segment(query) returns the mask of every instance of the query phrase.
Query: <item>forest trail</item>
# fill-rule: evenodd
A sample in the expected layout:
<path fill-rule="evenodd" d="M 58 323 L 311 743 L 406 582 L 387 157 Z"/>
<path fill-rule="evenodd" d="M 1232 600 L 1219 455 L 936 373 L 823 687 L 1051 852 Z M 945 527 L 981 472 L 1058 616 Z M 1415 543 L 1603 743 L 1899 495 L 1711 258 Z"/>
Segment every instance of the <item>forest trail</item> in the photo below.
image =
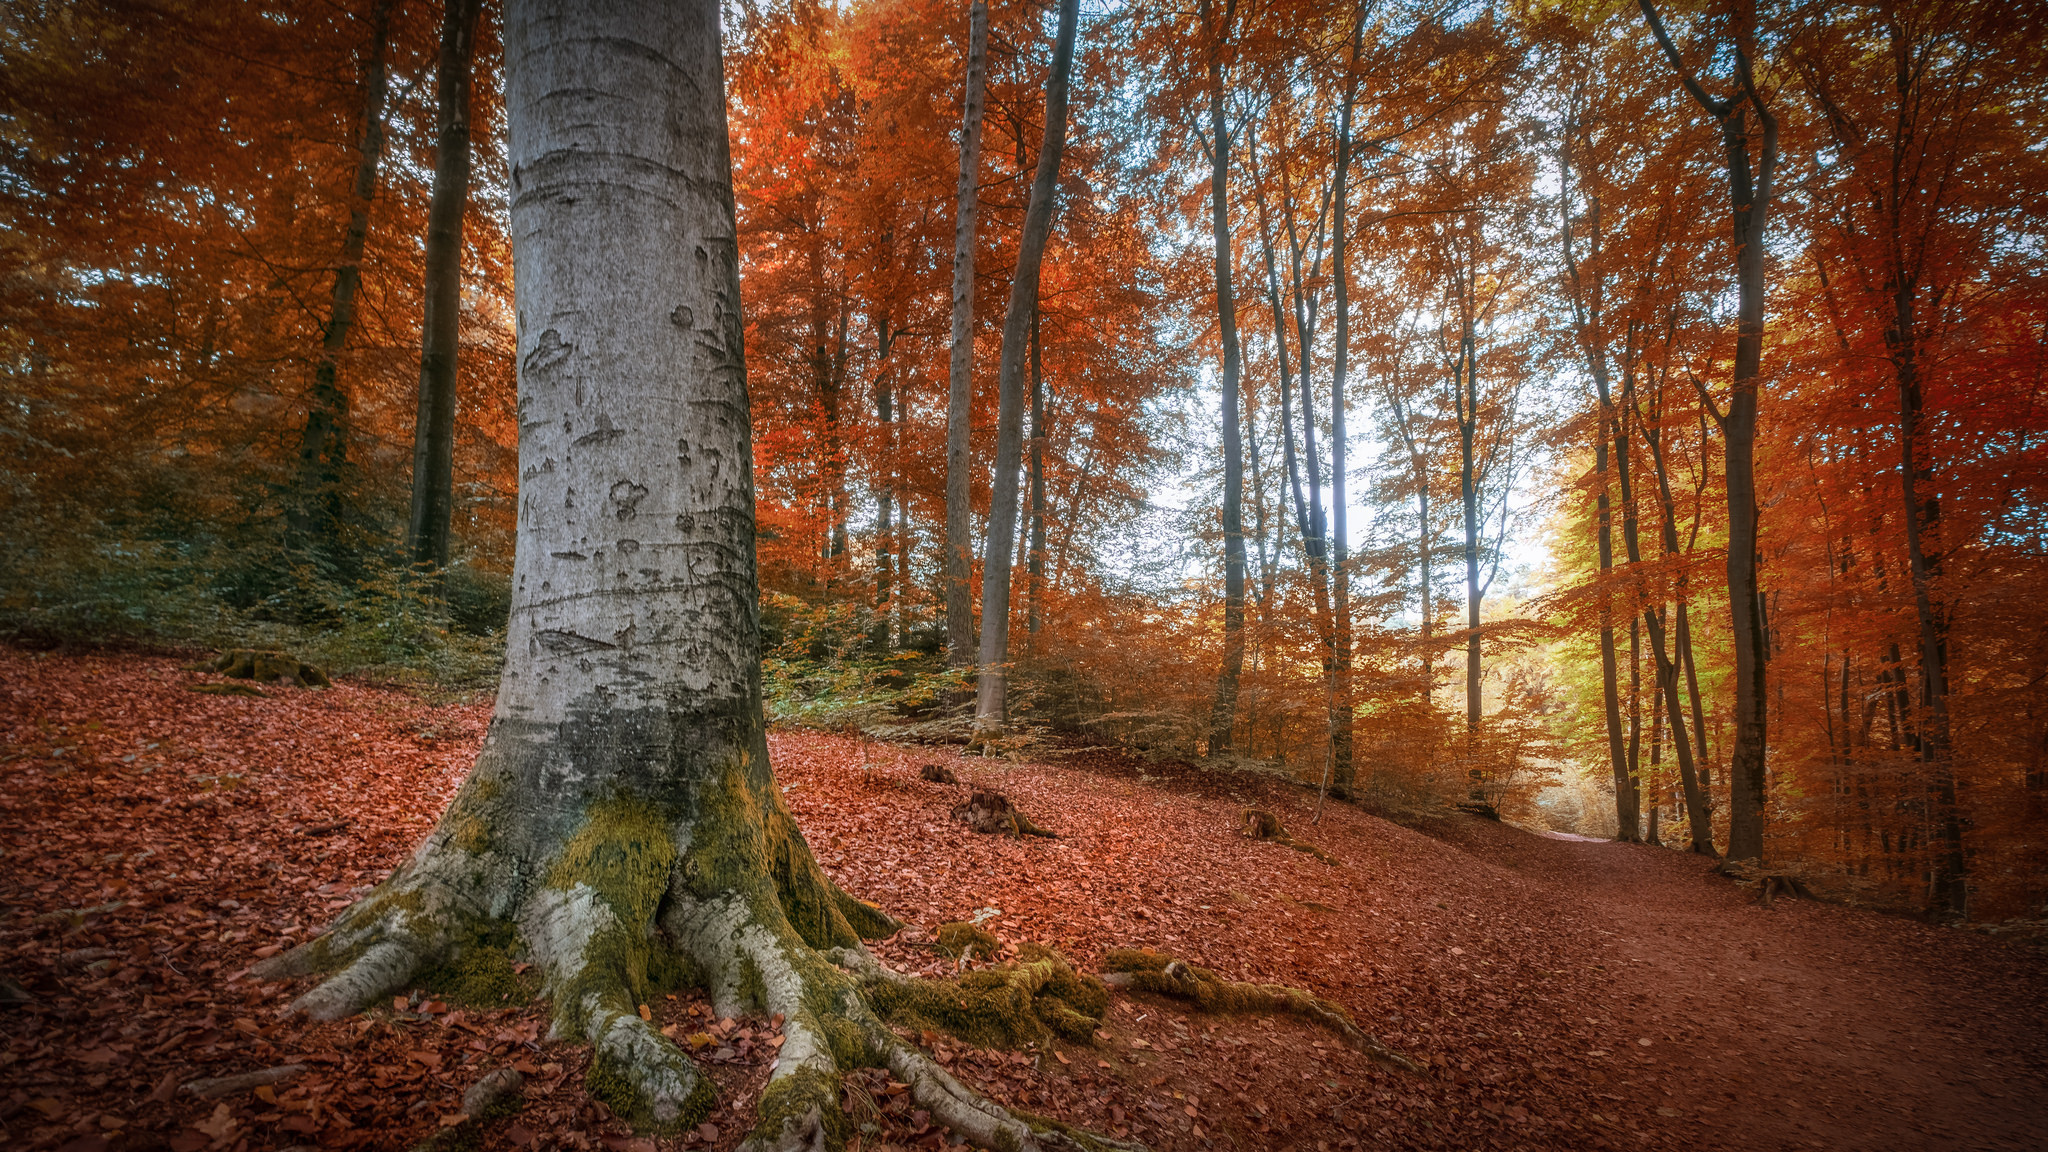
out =
<path fill-rule="evenodd" d="M 1615 1003 L 1634 1010 L 1621 1018 L 1656 1024 L 1616 1027 L 1607 1063 L 1634 1072 L 1628 1099 L 1649 1110 L 1668 1108 L 1696 1117 L 1702 1137 L 1730 1148 L 2039 1148 L 2048 1125 L 2048 962 L 1976 936 L 1888 916 L 1793 899 L 1759 908 L 1746 890 L 1705 875 L 1708 864 L 1680 853 L 1610 842 L 1540 838 L 1469 819 L 1443 833 L 1481 858 L 1513 857 L 1516 870 L 1580 905 L 1602 936 Z M 1635 1030 L 1654 1038 L 1648 1049 L 1629 1040 Z M 1672 1024 L 1693 1029 L 1672 1043 Z"/>
<path fill-rule="evenodd" d="M 1310 825 L 1313 795 L 1268 777 L 1204 773 L 1083 750 L 1016 764 L 793 730 L 770 736 L 777 776 L 814 852 L 849 889 L 924 929 L 986 909 L 1005 942 L 1050 941 L 1089 969 L 1110 946 L 1154 946 L 1237 978 L 1304 986 L 1341 1005 L 1389 1045 L 1430 1065 L 1424 1077 L 1387 1071 L 1293 1020 L 1206 1016 L 1149 996 L 1117 997 L 1099 1045 L 1012 1056 L 940 1043 L 940 1059 L 998 1100 L 1139 1139 L 1158 1152 L 1323 1148 L 2034 1149 L 2048 1126 L 2048 960 L 2006 942 L 1861 911 L 1786 899 L 1766 910 L 1695 858 L 1663 849 L 1551 838 L 1462 815 L 1407 828 L 1340 804 Z M 629 1139 L 582 1091 L 582 1046 L 546 1041 L 543 1008 L 459 1009 L 422 997 L 336 1025 L 278 1018 L 295 988 L 247 976 L 253 958 L 309 933 L 412 851 L 465 773 L 483 733 L 487 704 L 437 704 L 358 683 L 251 698 L 190 693 L 210 676 L 163 658 L 29 654 L 0 647 L 0 970 L 34 999 L 0 1007 L 0 1142 L 29 1149 L 401 1148 L 431 1132 L 484 1070 L 510 1062 L 528 1069 L 524 1111 L 484 1132 L 483 1148 L 729 1149 L 745 1128 L 770 1052 L 763 1022 L 741 1023 L 707 1059 L 726 1096 L 707 1131 L 657 1142 Z M 947 816 L 973 785 L 1002 789 L 1059 840 L 973 835 Z M 267 1098 L 189 1099 L 179 1083 L 291 1063 L 310 1069 Z M 883 1112 L 864 1151 L 938 1147 L 939 1134 L 906 1107 Z M 1336 863 L 1236 834 L 1246 806 L 1269 809 Z M 891 964 L 932 973 L 949 967 L 905 935 L 876 947 Z M 703 1028 L 701 996 L 651 1004 L 662 1022 Z M 960 785 L 921 782 L 926 763 L 952 767 Z"/>

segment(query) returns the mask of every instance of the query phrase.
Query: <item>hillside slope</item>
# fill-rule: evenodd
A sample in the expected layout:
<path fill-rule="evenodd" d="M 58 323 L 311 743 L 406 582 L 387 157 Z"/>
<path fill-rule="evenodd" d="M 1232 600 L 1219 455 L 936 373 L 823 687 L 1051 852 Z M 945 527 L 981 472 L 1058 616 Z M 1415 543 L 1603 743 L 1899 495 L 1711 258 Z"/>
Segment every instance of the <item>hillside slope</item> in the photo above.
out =
<path fill-rule="evenodd" d="M 1001 1100 L 1141 1140 L 1154 1148 L 2033 1148 L 2048 1116 L 2048 974 L 2039 955 L 1949 929 L 1793 900 L 1764 910 L 1690 857 L 1653 848 L 1552 839 L 1462 816 L 1415 831 L 1336 804 L 1311 826 L 1307 796 L 1270 780 L 1138 767 L 1095 752 L 1021 765 L 794 731 L 770 738 L 786 797 L 822 861 L 847 887 L 922 929 L 991 908 L 990 926 L 1007 942 L 1050 941 L 1088 968 L 1111 946 L 1148 945 L 1239 978 L 1304 986 L 1341 1005 L 1389 1045 L 1429 1063 L 1426 1077 L 1383 1070 L 1294 1019 L 1213 1018 L 1149 996 L 1117 997 L 1097 1046 L 996 1054 L 929 1037 L 955 1071 Z M 356 1021 L 316 1026 L 275 1016 L 294 990 L 246 976 L 252 958 L 305 936 L 412 849 L 466 771 L 489 713 L 485 705 L 439 706 L 357 684 L 258 699 L 190 693 L 206 677 L 165 659 L 0 653 L 0 970 L 32 999 L 1 1006 L 0 1117 L 10 1146 L 75 1149 L 398 1148 L 432 1133 L 484 1069 L 511 1063 L 526 1072 L 524 1111 L 483 1131 L 484 1148 L 728 1148 L 743 1131 L 777 1039 L 773 1021 L 718 1021 L 690 994 L 649 1006 L 681 1036 L 698 1036 L 725 1098 L 711 1122 L 679 1139 L 633 1140 L 582 1092 L 580 1046 L 548 1042 L 540 1006 L 464 1007 L 414 995 Z M 947 818 L 973 783 L 1006 791 L 1058 840 L 974 835 Z M 938 1147 L 943 1136 L 878 1082 L 848 1090 L 856 1111 L 877 1104 L 863 1147 Z M 304 1068 L 269 1091 L 203 1101 L 177 1090 L 190 1079 L 289 1065 Z M 1270 809 L 1335 863 L 1236 834 L 1246 806 Z M 906 935 L 876 948 L 892 964 L 938 972 L 944 964 Z M 952 766 L 961 785 L 919 781 L 925 763 Z"/>

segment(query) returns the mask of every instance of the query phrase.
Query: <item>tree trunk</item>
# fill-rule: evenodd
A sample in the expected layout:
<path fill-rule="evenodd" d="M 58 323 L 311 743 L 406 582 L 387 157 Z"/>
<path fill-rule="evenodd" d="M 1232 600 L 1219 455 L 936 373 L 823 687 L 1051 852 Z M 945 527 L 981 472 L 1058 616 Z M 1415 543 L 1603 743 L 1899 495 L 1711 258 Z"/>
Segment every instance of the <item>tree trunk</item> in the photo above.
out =
<path fill-rule="evenodd" d="M 1464 558 L 1467 592 L 1466 679 L 1467 733 L 1477 733 L 1482 720 L 1481 657 L 1481 592 L 1478 577 L 1479 550 L 1478 481 L 1476 470 L 1477 389 L 1475 324 L 1469 314 L 1461 319 L 1457 361 L 1453 379 L 1460 436 L 1460 487 L 1464 542 Z"/>
<path fill-rule="evenodd" d="M 970 12 L 970 30 L 955 230 L 947 432 L 945 596 L 949 662 L 956 668 L 974 664 L 974 616 L 971 586 L 973 538 L 970 439 L 972 408 L 972 366 L 976 228 L 981 140 L 984 114 L 988 12 L 986 0 L 974 0 Z"/>
<path fill-rule="evenodd" d="M 1332 258 L 1336 311 L 1336 334 L 1331 397 L 1331 425 L 1332 645 L 1333 649 L 1332 704 L 1328 718 L 1333 766 L 1331 774 L 1333 790 L 1340 796 L 1351 793 L 1354 783 L 1353 746 L 1353 637 L 1350 602 L 1346 492 L 1346 398 L 1349 357 L 1349 318 L 1347 230 L 1348 181 L 1352 144 L 1351 137 L 1363 33 L 1363 10 L 1353 32 L 1347 87 L 1340 112 L 1332 193 Z"/>
<path fill-rule="evenodd" d="M 1228 0 L 1221 28 L 1215 25 L 1210 0 L 1201 0 L 1199 14 L 1205 33 L 1211 37 L 1208 70 L 1210 85 L 1210 179 L 1215 303 L 1221 341 L 1223 486 L 1221 515 L 1224 540 L 1225 586 L 1223 656 L 1213 701 L 1208 748 L 1211 755 L 1230 752 L 1235 725 L 1239 684 L 1244 662 L 1244 612 L 1246 565 L 1242 515 L 1243 457 L 1240 422 L 1240 383 L 1241 361 L 1236 321 L 1227 194 L 1230 130 L 1226 119 L 1222 56 L 1236 0 Z"/>
<path fill-rule="evenodd" d="M 1024 360 L 1030 316 L 1037 305 L 1040 268 L 1055 209 L 1057 176 L 1065 139 L 1069 80 L 1076 32 L 1078 0 L 1062 0 L 1052 65 L 1047 81 L 1044 138 L 1031 191 L 1004 328 L 999 374 L 999 410 L 991 505 L 984 556 L 976 725 L 979 732 L 999 731 L 1005 719 L 1011 567 L 1008 561 L 1015 543 L 1024 400 Z"/>
<path fill-rule="evenodd" d="M 407 549 L 412 564 L 443 568 L 449 563 L 452 510 L 452 467 L 456 409 L 463 224 L 468 199 L 471 153 L 469 104 L 476 29 L 482 0 L 447 0 L 437 70 L 438 104 L 438 141 L 424 257 L 425 281 L 422 350 Z"/>
<path fill-rule="evenodd" d="M 850 1065 L 883 1066 L 934 1119 L 983 1147 L 1080 1148 L 1070 1136 L 1039 1130 L 974 1095 L 886 1027 L 867 1006 L 857 973 L 879 971 L 858 941 L 896 927 L 883 913 L 844 894 L 824 876 L 790 817 L 770 768 L 761 708 L 750 428 L 717 5 L 708 0 L 672 5 L 511 0 L 504 21 L 520 359 L 522 499 L 507 661 L 490 733 L 473 772 L 421 850 L 316 940 L 263 966 L 269 976 L 335 972 L 294 1004 L 322 1020 L 353 1013 L 439 964 L 509 961 L 497 939 L 515 932 L 553 999 L 557 1032 L 592 1043 L 591 1092 L 638 1128 L 675 1133 L 703 1119 L 719 1093 L 635 1007 L 690 979 L 702 981 L 721 1015 L 781 1015 L 786 1037 L 761 1097 L 749 1150 L 816 1149 L 843 1138 L 839 1076 Z M 624 556 L 656 574 L 624 587 L 612 576 Z M 604 117 L 604 150 L 590 149 L 592 111 Z"/>
<path fill-rule="evenodd" d="M 1047 546 L 1045 516 L 1046 503 L 1044 453 L 1047 432 L 1044 403 L 1044 383 L 1042 365 L 1041 316 L 1039 308 L 1034 304 L 1031 326 L 1031 395 L 1028 505 L 1027 610 L 1027 653 L 1037 656 L 1037 639 L 1043 623 L 1043 595 Z"/>
<path fill-rule="evenodd" d="M 364 117 L 355 176 L 351 187 L 350 214 L 332 288 L 329 317 L 324 330 L 300 446 L 299 474 L 289 523 L 299 544 L 334 548 L 343 520 L 351 437 L 349 399 L 338 380 L 338 362 L 352 327 L 369 225 L 369 213 L 378 180 L 385 139 L 383 120 L 388 91 L 387 53 L 393 0 L 374 0 L 363 78 Z"/>
<path fill-rule="evenodd" d="M 889 316 L 885 311 L 877 323 L 878 369 L 875 382 L 876 417 L 882 436 L 881 460 L 877 484 L 877 523 L 875 553 L 875 598 L 876 618 L 870 634 L 870 647 L 878 654 L 886 655 L 892 647 L 893 578 L 892 553 L 898 551 L 895 521 L 895 478 L 897 445 L 895 404 L 889 360 L 895 337 Z"/>
<path fill-rule="evenodd" d="M 1600 648 L 1604 713 L 1616 804 L 1617 840 L 1633 842 L 1632 832 L 1638 822 L 1631 803 L 1632 798 L 1620 711 L 1616 647 L 1609 591 L 1602 589 Z M 1603 403 L 1599 434 L 1596 444 L 1596 473 L 1599 478 L 1596 501 L 1598 521 L 1596 533 L 1599 568 L 1604 584 L 1613 567 L 1611 500 L 1606 484 L 1609 465 L 1609 453 L 1606 429 L 1608 406 Z"/>
<path fill-rule="evenodd" d="M 1712 840 L 1711 805 L 1705 782 L 1696 770 L 1694 745 L 1688 741 L 1678 682 L 1681 671 L 1688 671 L 1690 638 L 1685 613 L 1685 581 L 1681 575 L 1678 584 L 1676 655 L 1667 652 L 1665 625 L 1661 607 L 1644 606 L 1644 618 L 1650 629 L 1660 700 L 1668 713 L 1691 835 L 1691 851 L 1710 857 L 1717 855 Z M 1667 560 L 1680 556 L 1673 501 L 1662 446 L 1661 432 L 1645 423 L 1642 437 L 1650 452 L 1657 485 L 1661 515 L 1661 537 Z M 1632 510 L 1624 520 L 1631 565 L 1640 561 L 1636 521 Z M 1626 460 L 1620 473 L 1624 501 L 1633 501 Z M 1636 407 L 1630 375 L 1624 372 L 1624 385 L 1632 411 Z M 1617 451 L 1625 451 L 1625 434 L 1617 429 Z M 1697 711 L 1696 675 L 1692 680 L 1695 707 Z"/>
<path fill-rule="evenodd" d="M 1735 669 L 1735 733 L 1731 752 L 1729 860 L 1763 860 L 1764 848 L 1768 702 L 1766 636 L 1758 568 L 1758 508 L 1754 468 L 1760 364 L 1764 333 L 1766 225 L 1778 148 L 1778 128 L 1750 79 L 1755 20 L 1754 3 L 1746 0 L 1736 10 L 1737 31 L 1733 51 L 1739 91 L 1725 100 L 1711 96 L 1692 74 L 1659 18 L 1652 0 L 1638 0 L 1646 20 L 1687 91 L 1720 125 L 1730 197 L 1731 227 L 1738 296 L 1738 330 L 1728 410 L 1713 412 L 1724 438 L 1724 476 L 1728 514 L 1727 575 Z M 1753 110 L 1762 124 L 1762 155 L 1755 165 L 1750 161 L 1747 116 Z"/>

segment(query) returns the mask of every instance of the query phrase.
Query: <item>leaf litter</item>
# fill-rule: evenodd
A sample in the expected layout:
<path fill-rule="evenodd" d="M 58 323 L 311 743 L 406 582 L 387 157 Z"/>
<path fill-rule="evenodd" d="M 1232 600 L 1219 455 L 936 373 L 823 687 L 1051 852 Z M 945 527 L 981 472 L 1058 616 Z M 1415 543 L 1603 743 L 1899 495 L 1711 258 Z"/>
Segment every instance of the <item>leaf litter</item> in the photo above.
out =
<path fill-rule="evenodd" d="M 2020 1147 L 2041 1116 L 2043 975 L 2008 948 L 1929 928 L 1912 940 L 1838 908 L 1759 913 L 1678 854 L 1544 839 L 1465 817 L 1415 831 L 1337 804 L 1312 834 L 1335 863 L 1236 835 L 1245 807 L 1266 809 L 1305 834 L 1312 798 L 1268 777 L 1198 773 L 1083 749 L 1024 764 L 793 730 L 770 737 L 778 780 L 819 861 L 841 884 L 909 925 L 872 950 L 892 968 L 952 976 L 960 963 L 931 947 L 938 924 L 972 919 L 1001 939 L 1000 964 L 1026 941 L 1053 945 L 1087 971 L 1111 948 L 1153 948 L 1237 980 L 1294 985 L 1341 1006 L 1383 1043 L 1427 1065 L 1421 1077 L 1388 1070 L 1301 1019 L 1207 1015 L 1153 995 L 1116 995 L 1092 1047 L 1053 1041 L 1018 1052 L 983 1050 L 934 1033 L 909 1036 L 995 1101 L 1164 1149 L 1828 1147 L 1873 1121 L 1852 1099 L 1860 1073 L 1754 1037 L 1763 974 L 1736 975 L 1745 947 L 1707 947 L 1764 914 L 1798 926 L 1835 964 L 1776 967 L 1788 979 L 1841 979 L 1842 950 L 1865 948 L 1865 979 L 1832 995 L 1905 1004 L 1869 978 L 1940 960 L 1936 980 L 2002 1036 L 2003 1106 L 1917 1116 L 1899 1131 L 1969 1131 L 1983 1147 Z M 522 1108 L 480 1128 L 484 1149 L 731 1149 L 745 1134 L 781 1039 L 780 1021 L 717 1019 L 699 993 L 661 996 L 642 1011 L 705 1067 L 720 1089 L 719 1109 L 686 1134 L 635 1137 L 582 1089 L 587 1050 L 549 1039 L 542 1005 L 458 1006 L 416 989 L 360 1017 L 325 1025 L 280 1016 L 295 988 L 250 977 L 250 964 L 309 937 L 414 849 L 468 771 L 489 719 L 488 701 L 432 703 L 353 681 L 259 698 L 190 693 L 213 678 L 168 659 L 120 654 L 33 654 L 0 648 L 0 1020 L 0 1132 L 11 1147 L 96 1152 L 406 1147 L 460 1122 L 463 1091 L 496 1067 L 523 1074 Z M 948 1147 L 951 1138 L 898 1085 L 872 1070 L 848 1076 L 843 1094 L 860 1150 Z M 1059 839 L 976 835 L 947 816 L 976 787 L 1003 792 Z M 1599 876 L 1616 864 L 1648 897 L 1619 905 Z M 921 779 L 931 762 L 951 770 L 958 784 Z M 1921 1034 L 1934 1074 L 1945 1057 Z M 1863 1091 L 1912 1092 L 1912 1079 Z M 1870 942 L 1889 932 L 1900 956 Z"/>

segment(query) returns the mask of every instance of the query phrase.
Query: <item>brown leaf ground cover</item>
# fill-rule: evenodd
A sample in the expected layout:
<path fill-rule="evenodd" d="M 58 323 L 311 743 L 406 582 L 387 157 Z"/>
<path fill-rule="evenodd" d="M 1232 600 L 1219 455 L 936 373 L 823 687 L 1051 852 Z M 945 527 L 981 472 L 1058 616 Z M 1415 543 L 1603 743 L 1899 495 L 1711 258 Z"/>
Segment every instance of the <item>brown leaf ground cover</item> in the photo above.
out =
<path fill-rule="evenodd" d="M 1051 942 L 1088 970 L 1111 946 L 1151 946 L 1236 978 L 1303 986 L 1342 1006 L 1385 1043 L 1428 1064 L 1424 1077 L 1383 1069 L 1302 1020 L 1209 1016 L 1149 995 L 1117 995 L 1096 1043 L 998 1053 L 922 1036 L 956 1072 L 1001 1101 L 1164 1148 L 2038 1148 L 2048 1116 L 2048 975 L 2038 952 L 1903 920 L 1793 900 L 1765 910 L 1691 858 L 1656 849 L 1545 838 L 1469 817 L 1408 829 L 1337 804 L 1312 828 L 1307 796 L 1263 778 L 1140 766 L 1090 751 L 1019 765 L 791 732 L 771 740 L 786 797 L 822 861 L 850 889 L 922 929 L 981 913 L 1003 943 Z M 76 1150 L 406 1149 L 460 1114 L 462 1092 L 492 1068 L 524 1073 L 523 1109 L 481 1129 L 482 1148 L 728 1149 L 742 1136 L 780 1038 L 776 1021 L 719 1020 L 688 994 L 647 1006 L 714 1073 L 723 1104 L 699 1130 L 658 1141 L 631 1136 L 583 1092 L 581 1047 L 549 1041 L 539 1005 L 465 1006 L 411 994 L 356 1020 L 317 1026 L 278 1015 L 295 989 L 246 975 L 254 959 L 306 937 L 413 848 L 465 773 L 488 717 L 487 704 L 437 705 L 359 683 L 255 698 L 190 692 L 213 677 L 166 658 L 0 652 L 0 967 L 19 990 L 0 987 L 0 1146 Z M 864 1152 L 948 1142 L 885 1078 L 850 1080 L 846 1094 Z M 975 785 L 1003 790 L 1059 839 L 977 836 L 946 817 Z M 1336 862 L 1236 835 L 1246 806 L 1270 809 Z M 297 1065 L 277 1082 L 205 1100 L 180 1089 L 193 1080 Z M 875 950 L 896 967 L 938 974 L 952 967 L 909 931 Z M 925 763 L 951 766 L 960 784 L 919 780 Z"/>

